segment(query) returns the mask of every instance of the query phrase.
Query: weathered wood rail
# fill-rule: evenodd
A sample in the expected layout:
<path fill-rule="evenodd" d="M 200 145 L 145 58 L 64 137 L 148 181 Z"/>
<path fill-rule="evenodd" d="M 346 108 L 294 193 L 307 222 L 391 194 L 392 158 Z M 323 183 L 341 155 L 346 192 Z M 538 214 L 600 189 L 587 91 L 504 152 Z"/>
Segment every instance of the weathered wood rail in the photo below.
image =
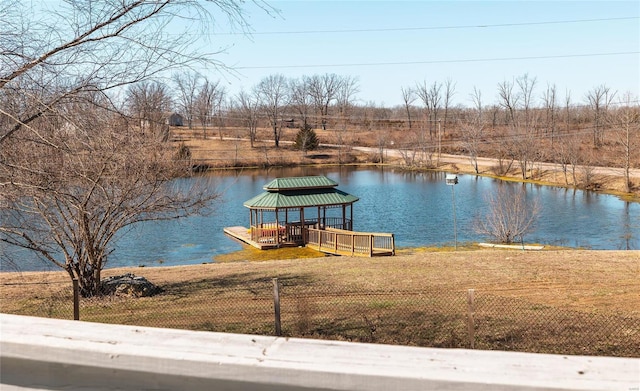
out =
<path fill-rule="evenodd" d="M 362 390 L 377 391 L 396 390 L 411 391 L 434 390 L 503 391 L 562 390 L 571 391 L 602 390 L 637 390 L 640 358 L 594 357 L 453 349 L 440 349 L 248 335 L 218 333 L 81 322 L 0 314 L 0 361 L 0 390 L 83 390 L 106 391 L 152 390 L 163 391 L 183 390 L 198 391 L 218 390 L 355 391 Z"/>
<path fill-rule="evenodd" d="M 319 251 L 327 253 L 340 255 L 367 256 L 395 255 L 395 245 L 394 234 L 390 233 L 382 233 L 360 232 L 331 228 L 321 229 L 311 228 L 307 230 L 307 236 L 306 245 Z"/>

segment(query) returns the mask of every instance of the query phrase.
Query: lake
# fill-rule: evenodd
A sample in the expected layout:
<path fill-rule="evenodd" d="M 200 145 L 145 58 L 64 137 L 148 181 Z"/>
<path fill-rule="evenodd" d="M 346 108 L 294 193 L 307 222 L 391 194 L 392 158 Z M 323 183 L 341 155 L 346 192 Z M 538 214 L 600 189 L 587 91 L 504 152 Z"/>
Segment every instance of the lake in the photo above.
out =
<path fill-rule="evenodd" d="M 455 197 L 457 243 L 487 241 L 491 239 L 477 234 L 473 228 L 474 220 L 487 211 L 486 195 L 493 192 L 500 181 L 495 179 L 470 175 L 458 175 L 459 182 L 453 189 L 445 184 L 445 172 L 409 172 L 393 168 L 317 167 L 298 167 L 282 169 L 229 171 L 212 173 L 205 176 L 181 180 L 207 181 L 221 192 L 222 198 L 214 207 L 214 213 L 208 216 L 195 216 L 182 220 L 144 223 L 122 232 L 109 259 L 107 267 L 179 265 L 213 262 L 216 255 L 242 250 L 244 246 L 224 235 L 222 228 L 229 226 L 249 226 L 249 210 L 243 206 L 243 202 L 262 192 L 265 184 L 277 177 L 314 175 L 325 175 L 339 183 L 338 188 L 361 198 L 353 207 L 354 231 L 394 232 L 397 247 L 454 246 L 453 201 Z M 640 249 L 640 204 L 625 202 L 614 196 L 557 187 L 507 182 L 501 185 L 525 187 L 528 199 L 537 199 L 541 209 L 535 228 L 523 240 L 528 243 L 597 249 Z M 30 256 L 19 265 L 20 270 L 44 270 L 50 267 Z M 15 250 L 4 248 L 4 253 L 15 259 Z M 16 266 L 5 264 L 3 259 L 2 270 L 10 270 Z"/>

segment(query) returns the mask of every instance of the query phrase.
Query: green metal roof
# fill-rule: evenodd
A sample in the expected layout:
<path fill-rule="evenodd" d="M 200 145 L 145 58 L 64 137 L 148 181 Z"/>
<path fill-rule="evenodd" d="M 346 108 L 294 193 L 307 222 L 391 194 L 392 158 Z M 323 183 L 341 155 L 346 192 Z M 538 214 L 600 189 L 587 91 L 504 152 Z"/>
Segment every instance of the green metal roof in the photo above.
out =
<path fill-rule="evenodd" d="M 263 188 L 270 191 L 304 189 L 319 188 L 332 188 L 338 185 L 336 182 L 324 176 L 307 176 L 303 177 L 293 177 L 277 178 L 265 185 Z"/>
<path fill-rule="evenodd" d="M 265 192 L 245 202 L 243 206 L 256 209 L 270 209 L 293 208 L 319 206 L 331 206 L 336 205 L 351 204 L 359 200 L 354 196 L 337 189 L 310 189 L 308 190 L 285 191 L 277 192 Z"/>
<path fill-rule="evenodd" d="M 315 176 L 313 177 L 302 177 L 280 178 L 276 179 L 263 187 L 269 191 L 258 195 L 245 202 L 244 206 L 254 209 L 277 209 L 322 206 L 333 206 L 351 204 L 359 200 L 358 198 L 335 188 L 337 183 L 323 176 Z"/>

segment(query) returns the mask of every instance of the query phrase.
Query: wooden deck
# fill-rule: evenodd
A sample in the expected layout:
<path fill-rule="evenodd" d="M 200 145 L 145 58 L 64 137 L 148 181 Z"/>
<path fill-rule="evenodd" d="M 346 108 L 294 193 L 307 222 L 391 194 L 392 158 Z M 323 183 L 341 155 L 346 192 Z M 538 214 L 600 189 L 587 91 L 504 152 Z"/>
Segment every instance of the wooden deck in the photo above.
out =
<path fill-rule="evenodd" d="M 331 228 L 323 229 L 307 228 L 305 236 L 305 245 L 309 247 L 325 253 L 337 255 L 362 256 L 370 257 L 395 255 L 395 246 L 394 235 L 390 233 L 376 233 L 358 232 Z M 293 246 L 298 246 L 298 243 L 292 243 L 284 242 L 278 243 L 272 238 L 268 237 L 264 238 L 265 241 L 257 242 L 252 239 L 248 228 L 241 226 L 230 227 L 224 228 L 224 232 L 233 238 L 262 250 L 274 248 Z"/>
<path fill-rule="evenodd" d="M 292 247 L 299 245 L 295 243 L 277 243 L 274 237 L 265 237 L 263 241 L 259 242 L 255 241 L 251 238 L 250 232 L 248 228 L 241 226 L 235 226 L 231 227 L 227 227 L 222 230 L 231 237 L 239 241 L 257 248 L 262 250 L 285 247 Z"/>
<path fill-rule="evenodd" d="M 393 233 L 380 233 L 360 232 L 328 228 L 326 229 L 308 229 L 307 242 L 306 246 L 329 254 L 372 257 L 375 256 L 386 256 L 395 255 L 395 242 Z"/>

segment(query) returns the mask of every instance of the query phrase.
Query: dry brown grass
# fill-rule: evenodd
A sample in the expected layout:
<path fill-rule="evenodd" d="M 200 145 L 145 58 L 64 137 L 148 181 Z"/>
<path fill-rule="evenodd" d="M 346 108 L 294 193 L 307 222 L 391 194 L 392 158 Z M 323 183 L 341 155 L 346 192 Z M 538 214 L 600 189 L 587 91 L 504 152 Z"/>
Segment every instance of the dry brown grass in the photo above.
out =
<path fill-rule="evenodd" d="M 176 267 L 108 269 L 105 276 L 129 272 L 144 276 L 164 289 L 160 295 L 144 298 L 109 297 L 81 300 L 81 320 L 133 325 L 261 334 L 274 334 L 272 279 L 277 277 L 281 288 L 283 332 L 288 336 L 336 339 L 354 341 L 442 347 L 468 347 L 466 289 L 476 289 L 475 348 L 572 354 L 640 356 L 640 283 L 636 280 L 640 270 L 640 251 L 589 251 L 571 250 L 528 252 L 505 250 L 423 251 L 403 250 L 400 256 L 379 258 L 327 257 L 300 259 L 232 262 Z M 0 273 L 0 293 L 3 297 L 2 312 L 51 317 L 72 318 L 70 283 L 63 273 L 29 273 Z"/>
<path fill-rule="evenodd" d="M 223 280 L 227 278 L 268 279 L 275 278 L 301 278 L 310 286 L 327 286 L 367 291 L 393 287 L 407 290 L 436 289 L 444 291 L 456 291 L 473 289 L 497 292 L 504 296 L 524 299 L 532 302 L 583 311 L 632 313 L 640 315 L 640 251 L 598 251 L 566 250 L 529 252 L 506 250 L 484 250 L 449 252 L 431 252 L 408 249 L 396 257 L 365 258 L 351 257 L 326 257 L 302 259 L 272 260 L 261 262 L 231 262 L 189 266 L 116 269 L 104 270 L 105 277 L 128 272 L 144 276 L 160 286 L 210 279 Z M 2 311 L 7 312 L 15 311 L 14 300 L 43 295 L 43 287 L 53 282 L 66 283 L 68 278 L 63 272 L 25 272 L 21 273 L 0 273 L 0 283 L 2 287 Z M 193 299 L 197 300 L 198 295 L 207 293 L 195 290 Z"/>

